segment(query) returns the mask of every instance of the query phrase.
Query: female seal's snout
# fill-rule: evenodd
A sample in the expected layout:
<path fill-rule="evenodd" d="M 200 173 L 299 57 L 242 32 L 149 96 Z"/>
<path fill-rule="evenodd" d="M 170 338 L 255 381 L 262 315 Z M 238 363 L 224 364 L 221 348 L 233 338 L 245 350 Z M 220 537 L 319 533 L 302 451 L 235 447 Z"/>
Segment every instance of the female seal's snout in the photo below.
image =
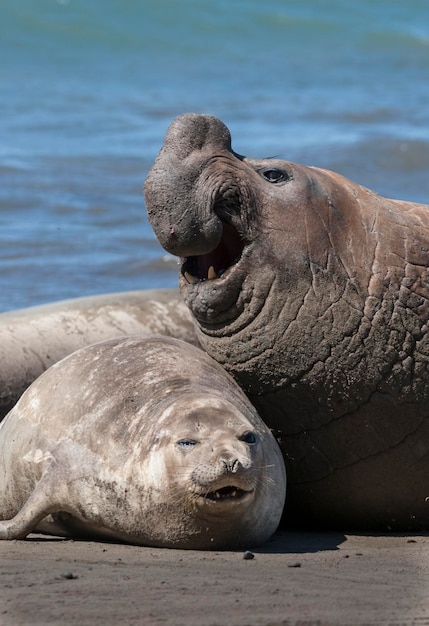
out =
<path fill-rule="evenodd" d="M 232 459 L 221 459 L 221 463 L 224 465 L 225 471 L 226 472 L 236 473 L 242 466 L 241 462 L 236 458 Z"/>

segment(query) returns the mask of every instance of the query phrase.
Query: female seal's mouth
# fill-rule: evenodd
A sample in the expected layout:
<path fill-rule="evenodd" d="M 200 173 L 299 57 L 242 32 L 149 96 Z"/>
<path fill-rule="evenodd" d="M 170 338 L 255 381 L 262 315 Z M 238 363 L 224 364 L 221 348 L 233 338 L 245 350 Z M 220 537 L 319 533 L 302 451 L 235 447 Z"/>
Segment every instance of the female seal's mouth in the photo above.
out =
<path fill-rule="evenodd" d="M 245 244 L 242 237 L 236 228 L 232 224 L 222 221 L 223 230 L 221 240 L 218 246 L 212 252 L 203 255 L 187 257 L 182 266 L 182 273 L 184 277 L 189 284 L 195 284 L 204 281 L 215 280 L 219 278 L 232 266 L 238 262 L 242 254 Z"/>
<path fill-rule="evenodd" d="M 235 486 L 226 486 L 224 487 L 202 495 L 203 499 L 214 501 L 216 502 L 221 501 L 235 501 L 239 500 L 243 498 L 251 492 L 242 489 Z"/>

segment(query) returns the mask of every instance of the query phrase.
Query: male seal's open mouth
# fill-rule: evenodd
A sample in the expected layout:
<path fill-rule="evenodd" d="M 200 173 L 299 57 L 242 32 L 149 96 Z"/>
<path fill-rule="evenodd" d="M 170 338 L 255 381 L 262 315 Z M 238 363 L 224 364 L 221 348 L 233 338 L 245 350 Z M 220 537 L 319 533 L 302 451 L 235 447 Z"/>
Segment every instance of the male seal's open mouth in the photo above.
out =
<path fill-rule="evenodd" d="M 245 244 L 240 234 L 232 224 L 222 221 L 223 230 L 221 240 L 217 247 L 212 252 L 203 255 L 187 257 L 182 266 L 182 273 L 186 280 L 190 284 L 195 284 L 203 281 L 219 279 L 230 267 L 237 263 L 240 258 L 244 248 Z"/>

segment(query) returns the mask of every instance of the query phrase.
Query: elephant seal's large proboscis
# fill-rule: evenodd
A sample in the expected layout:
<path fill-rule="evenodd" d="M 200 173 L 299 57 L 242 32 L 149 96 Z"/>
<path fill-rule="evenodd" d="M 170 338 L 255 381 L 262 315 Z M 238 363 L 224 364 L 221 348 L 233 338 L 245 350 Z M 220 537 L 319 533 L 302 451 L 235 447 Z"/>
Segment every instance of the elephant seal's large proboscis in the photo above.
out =
<path fill-rule="evenodd" d="M 260 160 L 239 156 L 231 148 L 229 131 L 223 123 L 210 116 L 187 114 L 174 121 L 144 186 L 149 216 L 157 237 L 166 250 L 183 258 L 180 280 L 181 291 L 199 327 L 199 338 L 204 348 L 233 375 L 251 399 L 267 424 L 277 430 L 288 468 L 288 516 L 305 523 L 335 527 L 429 529 L 429 206 L 384 198 L 332 172 L 278 160 Z"/>
<path fill-rule="evenodd" d="M 53 366 L 32 384 L 0 426 L 0 520 L 0 539 L 21 538 L 38 528 L 49 532 L 83 537 L 114 538 L 144 545 L 197 549 L 233 549 L 263 542 L 275 531 L 281 516 L 285 495 L 285 470 L 280 450 L 273 436 L 240 389 L 218 364 L 196 347 L 174 339 L 130 337 L 99 343 L 79 350 Z"/>
<path fill-rule="evenodd" d="M 181 300 L 177 289 L 154 289 L 143 291 L 125 292 L 83 297 L 4 313 L 0 313 L 0 420 L 6 415 L 29 385 L 51 365 L 80 348 L 96 342 L 137 333 L 144 334 L 157 334 L 176 337 L 191 343 L 197 343 L 193 322 L 188 310 Z"/>

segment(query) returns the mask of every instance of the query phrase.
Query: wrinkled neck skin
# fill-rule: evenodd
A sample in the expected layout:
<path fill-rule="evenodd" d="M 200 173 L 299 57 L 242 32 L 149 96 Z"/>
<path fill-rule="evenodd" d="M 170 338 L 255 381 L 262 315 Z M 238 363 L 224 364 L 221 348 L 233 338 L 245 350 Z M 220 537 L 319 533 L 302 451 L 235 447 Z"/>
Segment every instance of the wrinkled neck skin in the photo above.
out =
<path fill-rule="evenodd" d="M 181 291 L 198 324 L 202 346 L 238 378 L 248 394 L 263 395 L 290 387 L 298 382 L 319 363 L 325 362 L 341 334 L 352 332 L 360 324 L 362 304 L 366 297 L 368 277 L 376 243 L 366 237 L 359 215 L 352 215 L 354 239 L 359 252 L 366 250 L 361 259 L 353 259 L 352 251 L 335 239 L 351 226 L 335 207 L 335 186 L 322 193 L 317 186 L 318 171 L 288 164 L 290 178 L 282 188 L 261 190 L 249 212 L 254 214 L 255 235 L 245 248 L 240 262 L 230 270 L 231 274 L 225 281 L 207 281 L 190 286 L 182 275 L 180 281 Z M 243 178 L 266 166 L 268 162 L 246 159 L 241 162 Z M 284 199 L 287 184 L 290 188 Z M 341 317 L 340 327 L 336 321 Z"/>
<path fill-rule="evenodd" d="M 187 114 L 174 121 L 144 188 L 149 218 L 163 248 L 182 258 L 179 288 L 195 319 L 201 343 L 205 350 L 233 375 L 251 399 L 263 419 L 276 432 L 286 459 L 290 458 L 288 484 L 302 484 L 334 475 L 340 467 L 350 467 L 357 461 L 402 444 L 407 436 L 417 433 L 428 412 L 429 387 L 427 321 L 429 317 L 428 260 L 429 207 L 383 198 L 335 173 L 275 159 L 261 160 L 245 158 L 232 151 L 227 128 L 216 118 Z M 360 469 L 356 470 L 356 493 L 370 484 Z M 351 483 L 344 480 L 329 491 L 330 497 L 340 485 L 346 498 Z M 374 493 L 374 507 L 383 506 L 379 491 Z M 380 465 L 367 472 L 384 471 L 386 463 L 380 459 Z M 364 506 L 353 502 L 356 517 Z M 385 490 L 386 501 L 395 494 Z M 410 451 L 409 467 L 414 462 Z M 396 470 L 392 459 L 392 477 Z"/>

